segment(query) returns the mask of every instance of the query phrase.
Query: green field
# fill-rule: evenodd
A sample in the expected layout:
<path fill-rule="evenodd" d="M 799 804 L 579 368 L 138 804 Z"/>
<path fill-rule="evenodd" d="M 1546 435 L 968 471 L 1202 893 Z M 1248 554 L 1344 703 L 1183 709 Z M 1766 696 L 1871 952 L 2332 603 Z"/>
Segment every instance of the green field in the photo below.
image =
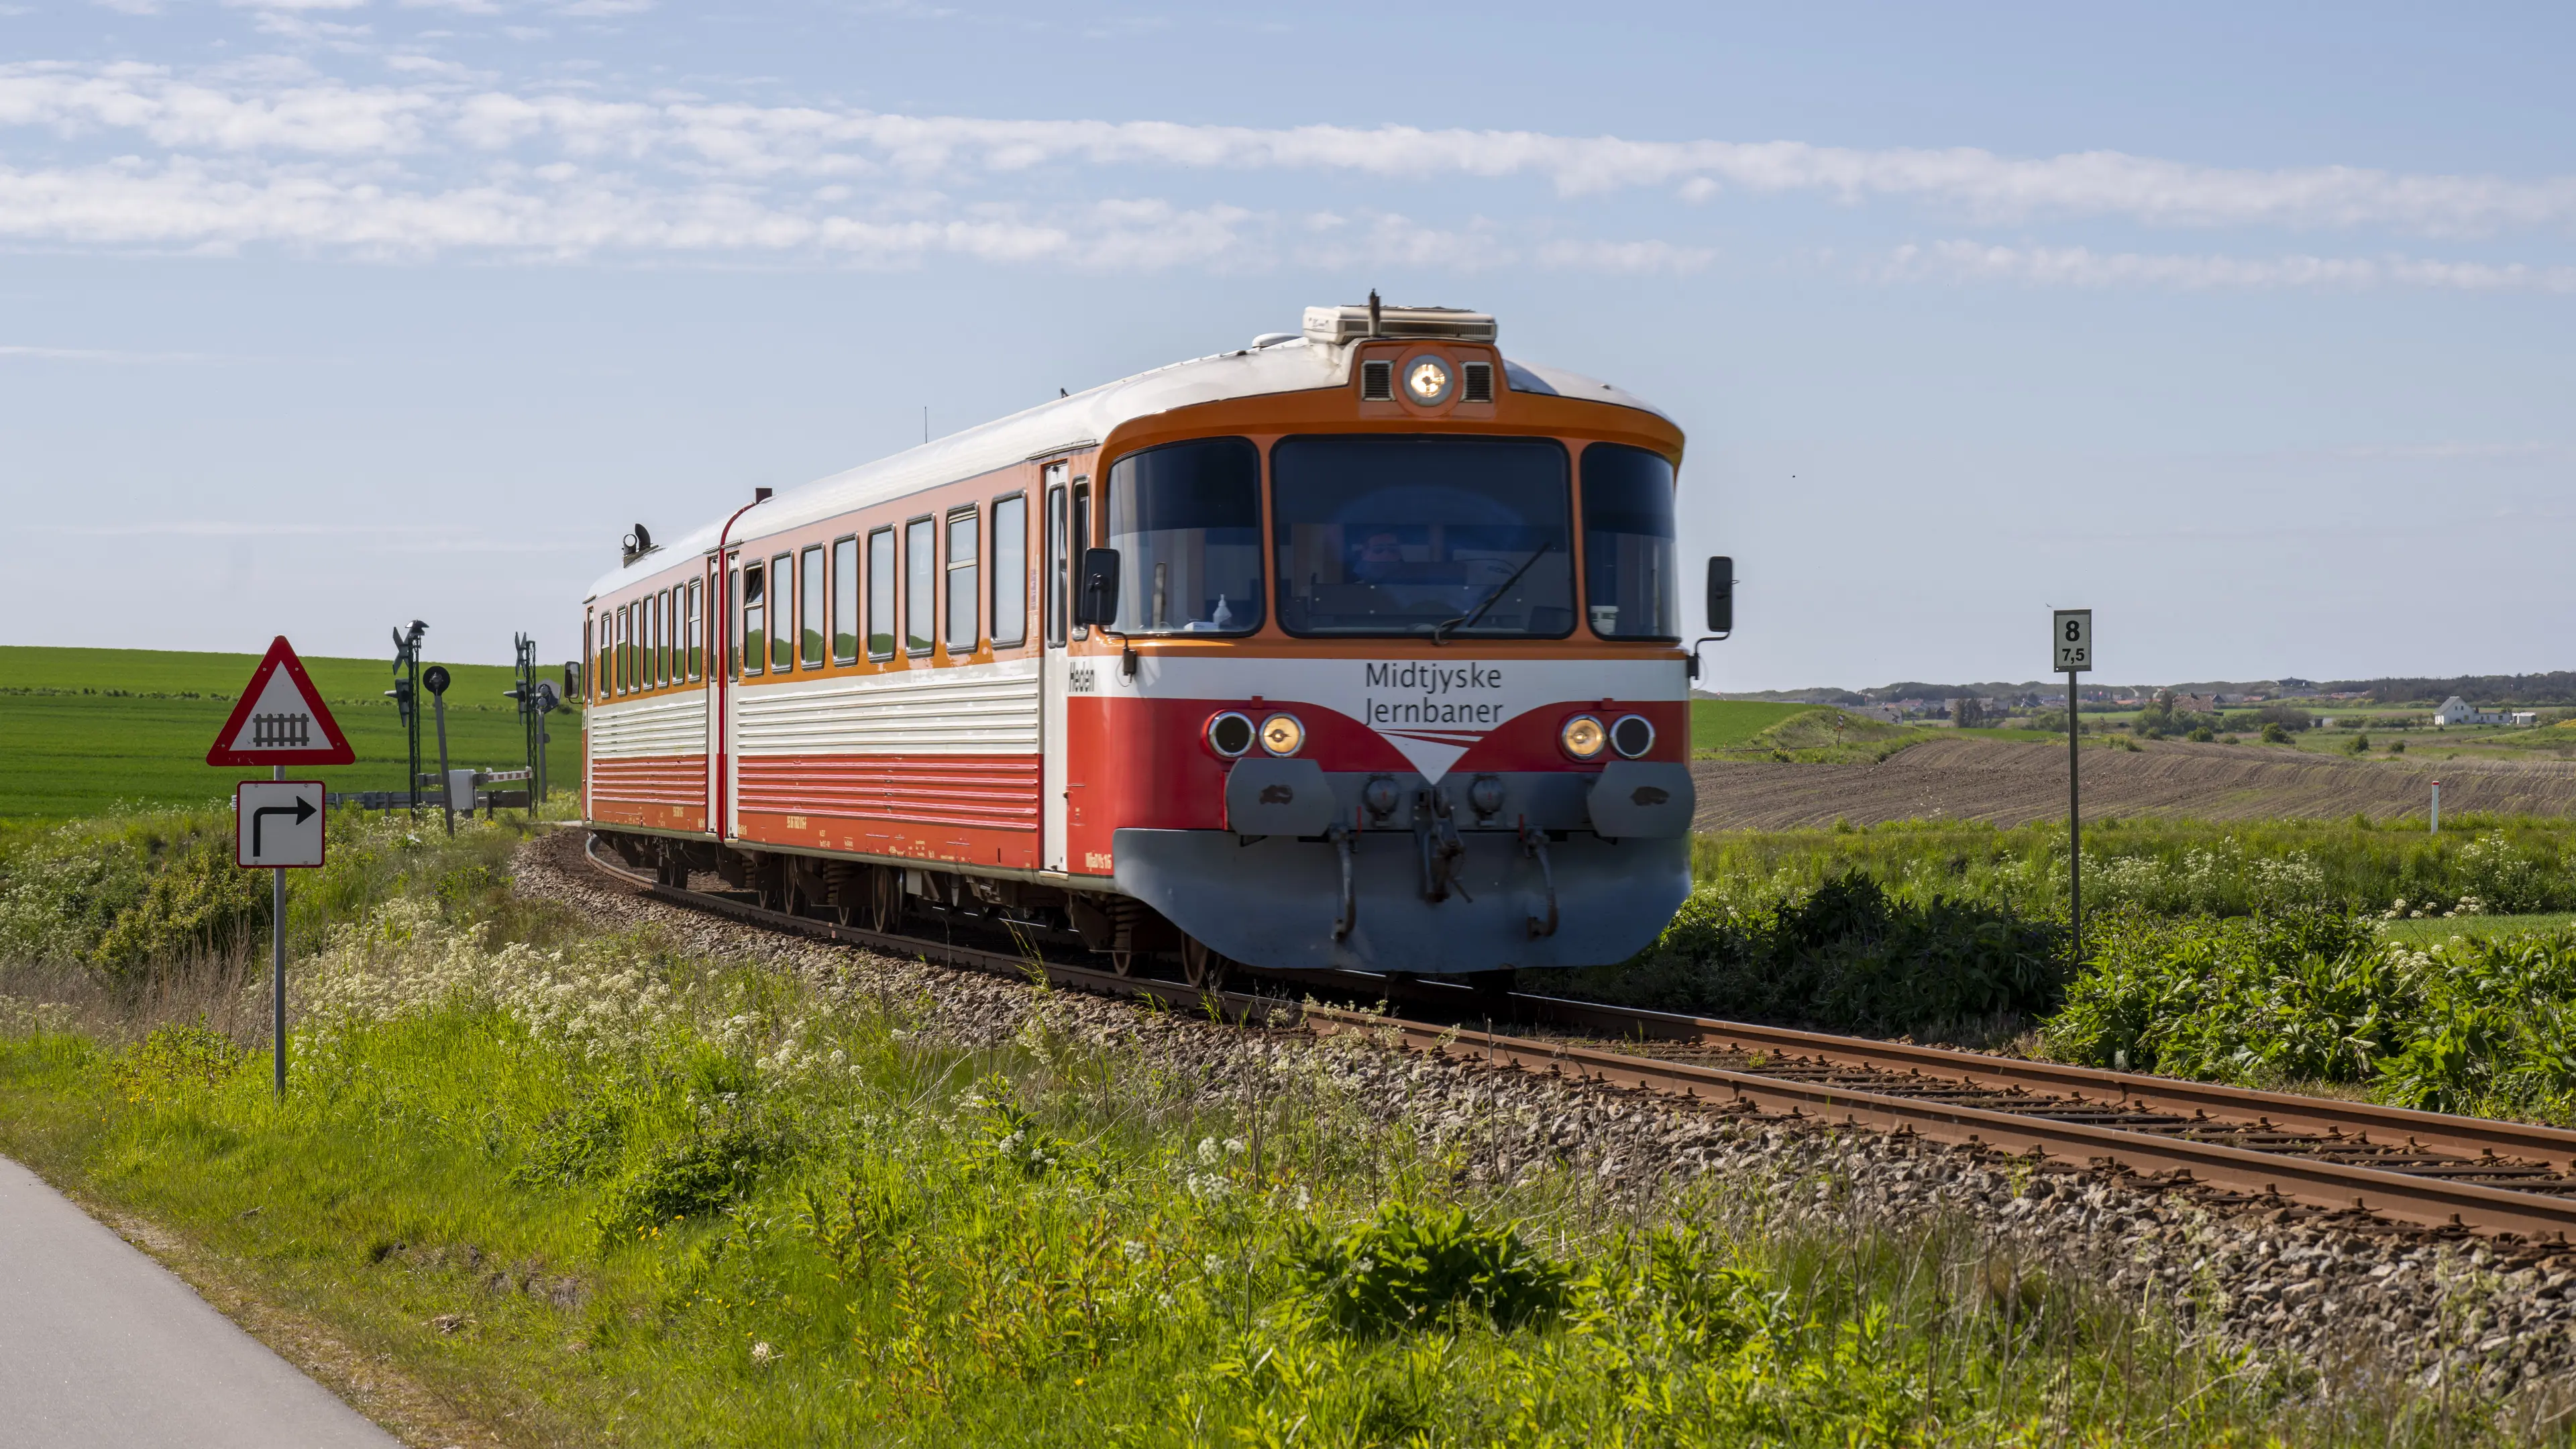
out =
<path fill-rule="evenodd" d="M 61 819 L 99 814 L 118 802 L 192 805 L 228 795 L 237 779 L 265 778 L 264 771 L 208 768 L 203 758 L 258 661 L 258 655 L 0 646 L 0 819 Z M 405 769 L 405 737 L 396 708 L 382 693 L 391 683 L 390 661 L 309 657 L 303 663 L 359 755 L 353 766 L 292 772 L 303 778 L 323 778 L 332 790 L 400 790 Z M 455 681 L 447 695 L 450 759 L 454 765 L 508 770 L 525 766 L 523 738 L 514 702 L 500 696 L 513 680 L 510 668 L 488 665 L 448 665 Z M 576 711 L 553 715 L 548 761 L 552 782 L 571 787 L 580 779 L 580 722 Z M 435 731 L 424 726 L 424 768 L 435 768 Z M 559 664 L 539 675 L 561 684 Z"/>
<path fill-rule="evenodd" d="M 1815 710 L 1820 707 L 1798 703 L 1780 703 L 1694 698 L 1691 702 L 1691 745 L 1694 754 L 1715 749 L 1746 746 L 1755 736 L 1795 716 Z"/>

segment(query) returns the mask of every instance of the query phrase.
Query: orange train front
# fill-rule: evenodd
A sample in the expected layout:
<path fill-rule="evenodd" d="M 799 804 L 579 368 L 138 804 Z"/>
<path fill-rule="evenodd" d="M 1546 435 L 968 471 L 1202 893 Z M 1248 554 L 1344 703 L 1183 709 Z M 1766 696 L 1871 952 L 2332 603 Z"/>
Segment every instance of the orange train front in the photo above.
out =
<path fill-rule="evenodd" d="M 747 506 L 665 547 L 642 532 L 586 601 L 586 810 L 602 839 L 671 880 L 713 871 L 772 906 L 884 929 L 923 915 L 982 917 L 1116 954 L 1177 953 L 1196 980 L 1219 965 L 1462 974 L 1614 962 L 1652 941 L 1689 890 L 1688 680 L 1674 520 L 1682 434 L 1665 416 L 1605 383 L 1502 357 L 1490 316 L 1372 305 L 1308 309 L 1303 330 L 1099 387 Z"/>

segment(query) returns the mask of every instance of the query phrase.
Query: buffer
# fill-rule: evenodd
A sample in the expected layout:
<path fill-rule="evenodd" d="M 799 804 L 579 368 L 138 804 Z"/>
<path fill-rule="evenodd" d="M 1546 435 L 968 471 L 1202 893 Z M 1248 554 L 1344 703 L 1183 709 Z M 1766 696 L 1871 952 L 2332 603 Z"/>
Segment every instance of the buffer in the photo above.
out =
<path fill-rule="evenodd" d="M 354 763 L 355 753 L 326 707 L 287 638 L 278 635 L 259 664 L 205 760 L 212 766 L 338 765 Z"/>

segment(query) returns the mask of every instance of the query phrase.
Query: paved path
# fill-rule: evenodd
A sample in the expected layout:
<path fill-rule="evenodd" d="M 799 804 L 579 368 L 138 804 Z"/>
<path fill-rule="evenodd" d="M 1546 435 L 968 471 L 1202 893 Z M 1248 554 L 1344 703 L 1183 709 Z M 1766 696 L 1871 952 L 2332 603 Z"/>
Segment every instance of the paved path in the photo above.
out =
<path fill-rule="evenodd" d="M 398 1449 L 397 1441 L 230 1322 L 180 1280 L 13 1161 L 0 1157 L 0 1449 L 341 1449 Z"/>

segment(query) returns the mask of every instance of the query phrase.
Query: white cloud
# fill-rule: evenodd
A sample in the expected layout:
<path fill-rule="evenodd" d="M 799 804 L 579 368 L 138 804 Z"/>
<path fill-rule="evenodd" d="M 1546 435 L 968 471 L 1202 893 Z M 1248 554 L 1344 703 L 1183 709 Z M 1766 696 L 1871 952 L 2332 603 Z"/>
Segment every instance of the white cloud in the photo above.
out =
<path fill-rule="evenodd" d="M 1868 274 L 1885 281 L 2007 282 L 2084 288 L 2143 287 L 2182 290 L 2374 289 L 2384 287 L 2412 287 L 2471 292 L 2576 293 L 2576 267 L 2446 261 L 2408 257 L 2243 256 L 2098 252 L 2084 246 L 2018 247 L 1952 240 L 1900 247 Z"/>

